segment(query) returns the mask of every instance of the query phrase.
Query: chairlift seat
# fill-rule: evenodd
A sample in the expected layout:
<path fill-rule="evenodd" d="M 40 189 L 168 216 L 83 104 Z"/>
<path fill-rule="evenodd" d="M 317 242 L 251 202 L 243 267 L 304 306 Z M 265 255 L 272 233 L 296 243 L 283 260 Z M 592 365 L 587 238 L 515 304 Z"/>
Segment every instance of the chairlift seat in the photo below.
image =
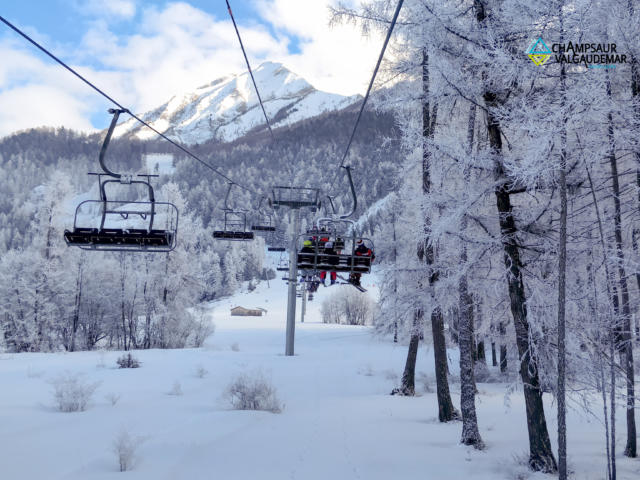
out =
<path fill-rule="evenodd" d="M 371 270 L 371 257 L 365 256 L 354 256 L 346 254 L 333 255 L 321 253 L 316 254 L 310 253 L 299 253 L 297 265 L 299 269 L 306 270 L 316 270 L 332 272 L 340 272 L 369 273 Z"/>
<path fill-rule="evenodd" d="M 252 225 L 251 228 L 252 231 L 272 232 L 276 232 L 276 227 L 274 226 L 260 225 Z"/>
<path fill-rule="evenodd" d="M 213 231 L 213 238 L 218 239 L 234 241 L 238 241 L 253 240 L 254 238 L 254 233 L 245 231 Z"/>
<path fill-rule="evenodd" d="M 117 229 L 105 228 L 101 229 L 93 228 L 75 228 L 73 231 L 65 230 L 64 235 L 65 240 L 68 245 L 82 247 L 86 249 L 99 249 L 108 250 L 108 247 L 119 247 L 118 249 L 132 247 L 136 249 L 155 248 L 161 248 L 172 249 L 174 244 L 174 232 L 162 230 L 128 229 Z"/>
<path fill-rule="evenodd" d="M 73 229 L 64 231 L 64 238 L 67 245 L 89 250 L 122 251 L 139 251 L 144 253 L 172 251 L 176 247 L 177 233 L 178 212 L 175 205 L 165 202 L 132 202 L 96 200 L 88 200 L 81 203 L 76 209 Z M 106 202 L 110 205 L 134 205 L 142 208 L 141 210 L 104 208 Z M 164 215 L 163 220 L 156 223 L 165 227 L 170 225 L 172 229 L 164 229 L 152 228 L 158 217 L 158 210 L 162 211 Z M 113 228 L 114 219 L 126 223 L 134 222 L 131 226 L 123 224 L 121 228 Z M 104 223 L 113 225 L 105 228 Z M 90 213 L 100 210 L 100 214 Z M 143 182 L 146 186 L 150 187 L 147 182 Z M 102 185 L 109 181 L 101 181 Z"/>
<path fill-rule="evenodd" d="M 268 251 L 273 252 L 285 252 L 286 250 L 286 248 L 284 247 L 268 247 Z"/>

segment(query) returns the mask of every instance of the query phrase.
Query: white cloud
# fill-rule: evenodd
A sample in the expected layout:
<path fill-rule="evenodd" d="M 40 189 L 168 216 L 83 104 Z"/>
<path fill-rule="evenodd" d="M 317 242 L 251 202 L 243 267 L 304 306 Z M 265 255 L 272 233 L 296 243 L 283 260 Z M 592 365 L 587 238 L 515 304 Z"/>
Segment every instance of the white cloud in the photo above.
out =
<path fill-rule="evenodd" d="M 65 126 L 85 131 L 94 130 L 89 119 L 93 109 L 99 103 L 95 97 L 90 94 L 90 90 L 71 77 L 65 70 L 45 61 L 34 52 L 17 45 L 12 41 L 0 41 L 0 49 L 3 59 L 0 63 L 0 123 L 0 136 L 19 130 L 39 126 Z"/>
<path fill-rule="evenodd" d="M 175 3 L 162 10 L 150 8 L 143 11 L 143 21 L 137 34 L 118 41 L 102 22 L 85 35 L 82 44 L 82 50 L 101 59 L 101 63 L 109 70 L 120 73 L 110 80 L 120 84 L 111 86 L 120 90 L 129 105 L 139 111 L 155 108 L 175 94 L 190 90 L 228 74 L 244 71 L 244 62 L 238 46 L 233 27 L 226 19 L 221 21 L 184 3 Z M 261 25 L 243 32 L 243 38 L 252 57 L 261 61 L 277 55 L 282 56 L 286 55 L 286 41 L 276 41 Z"/>
<path fill-rule="evenodd" d="M 124 105 L 140 113 L 159 106 L 174 95 L 197 87 L 226 75 L 245 71 L 246 67 L 231 23 L 227 17 L 217 18 L 184 2 L 168 4 L 162 8 L 144 6 L 138 11 L 140 22 L 134 35 L 117 36 L 110 30 L 108 18 L 95 18 L 75 51 L 65 51 L 63 56 L 97 85 Z M 320 89 L 347 95 L 364 92 L 381 46 L 381 37 L 363 38 L 358 30 L 352 26 L 328 27 L 329 14 L 327 6 L 335 0 L 253 0 L 257 11 L 276 32 L 275 38 L 265 26 L 255 22 L 239 24 L 245 46 L 254 68 L 265 60 L 280 61 Z M 47 60 L 37 51 L 13 39 L 0 42 L 3 60 L 0 64 L 0 137 L 18 129 L 42 125 L 63 125 L 84 130 L 91 129 L 90 119 L 106 106 L 103 100 L 65 70 Z M 92 1 L 82 3 L 86 9 L 102 7 L 106 14 L 118 14 L 123 17 L 136 15 L 136 2 L 128 0 Z M 290 54 L 288 47 L 293 36 L 299 37 L 300 53 Z M 100 68 L 90 68 L 86 65 L 96 65 L 95 59 L 99 59 Z M 105 124 L 109 118 L 105 111 Z"/>
<path fill-rule="evenodd" d="M 279 59 L 320 89 L 347 95 L 365 92 L 382 45 L 382 38 L 374 34 L 369 37 L 363 37 L 359 29 L 351 25 L 338 25 L 331 28 L 328 25 L 330 18 L 329 6 L 337 4 L 337 0 L 255 0 L 255 4 L 264 18 L 276 28 L 286 34 L 294 35 L 300 38 L 300 54 L 286 55 Z M 342 3 L 354 4 L 354 1 Z"/>
<path fill-rule="evenodd" d="M 116 18 L 124 20 L 128 20 L 134 17 L 136 13 L 136 2 L 133 0 L 76 0 L 75 5 L 77 10 L 86 15 L 105 17 Z"/>
<path fill-rule="evenodd" d="M 0 103 L 2 107 L 0 114 L 0 136 L 20 130 L 42 126 L 58 127 L 62 126 L 83 131 L 89 131 L 94 130 L 89 120 L 90 112 L 85 102 L 75 94 L 47 85 L 32 84 L 0 92 Z"/>

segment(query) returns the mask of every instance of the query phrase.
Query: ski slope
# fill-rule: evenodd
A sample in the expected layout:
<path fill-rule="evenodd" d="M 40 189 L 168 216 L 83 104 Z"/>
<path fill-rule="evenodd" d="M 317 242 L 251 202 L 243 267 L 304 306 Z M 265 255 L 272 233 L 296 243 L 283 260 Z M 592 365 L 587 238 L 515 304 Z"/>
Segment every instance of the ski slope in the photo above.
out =
<path fill-rule="evenodd" d="M 553 477 L 528 472 L 525 466 L 528 451 L 524 406 L 520 388 L 506 397 L 505 384 L 479 384 L 478 411 L 480 430 L 488 448 L 481 453 L 459 444 L 461 423 L 439 424 L 435 392 L 425 392 L 419 380 L 420 397 L 410 398 L 389 396 L 404 366 L 406 347 L 372 335 L 370 328 L 320 324 L 320 303 L 334 290 L 352 286 L 321 287 L 315 300 L 309 304 L 305 324 L 296 324 L 296 356 L 285 358 L 286 283 L 278 279 L 261 283 L 256 290 L 206 305 L 217 330 L 202 349 L 135 351 L 143 366 L 139 369 L 116 369 L 115 362 L 121 351 L 0 355 L 0 458 L 3 480 L 42 479 L 52 480 L 145 479 L 224 479 L 301 480 L 422 478 L 430 480 L 548 479 Z M 576 480 L 605 479 L 604 441 L 603 428 L 597 419 L 572 410 L 569 415 L 569 465 Z M 284 407 L 281 414 L 231 410 L 221 394 L 238 373 L 260 370 L 274 383 Z M 50 381 L 64 371 L 83 373 L 87 380 L 101 382 L 87 411 L 79 413 L 59 413 L 53 407 Z M 121 474 L 111 445 L 122 428 L 142 438 L 134 470 Z M 618 479 L 638 479 L 640 462 L 619 456 Z M 422 346 L 418 358 L 418 379 L 433 375 L 432 351 Z M 238 305 L 268 309 L 264 317 L 230 317 L 229 308 Z M 555 409 L 547 397 L 547 421 L 555 440 Z M 375 275 L 362 283 L 375 294 Z M 176 381 L 180 383 L 183 395 L 169 395 Z M 459 403 L 459 384 L 452 382 L 454 402 Z M 203 379 L 195 374 L 200 366 L 209 371 Z M 457 371 L 455 352 L 451 350 L 452 372 Z M 121 396 L 114 406 L 108 396 Z"/>

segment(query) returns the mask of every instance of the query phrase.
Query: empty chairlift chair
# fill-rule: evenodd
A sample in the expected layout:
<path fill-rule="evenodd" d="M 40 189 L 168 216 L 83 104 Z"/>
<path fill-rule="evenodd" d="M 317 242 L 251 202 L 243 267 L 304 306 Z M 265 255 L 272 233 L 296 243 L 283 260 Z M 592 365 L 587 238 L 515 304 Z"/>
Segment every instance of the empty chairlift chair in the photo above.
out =
<path fill-rule="evenodd" d="M 232 241 L 249 241 L 254 239 L 254 233 L 247 230 L 246 212 L 228 210 L 224 212 L 224 218 L 223 229 L 214 231 L 213 235 L 214 239 Z"/>
<path fill-rule="evenodd" d="M 73 230 L 65 230 L 64 237 L 67 244 L 87 250 L 144 252 L 169 252 L 175 248 L 177 239 L 178 217 L 177 207 L 172 203 L 156 201 L 154 191 L 150 181 L 155 175 L 141 175 L 133 176 L 114 173 L 108 169 L 104 162 L 106 152 L 120 113 L 125 110 L 109 110 L 113 115 L 112 121 L 102 146 L 99 158 L 103 173 L 89 173 L 98 177 L 100 200 L 86 200 L 76 207 Z M 107 194 L 107 188 L 111 183 L 128 187 L 143 186 L 148 196 L 144 201 L 128 201 L 121 199 L 111 199 Z"/>
<path fill-rule="evenodd" d="M 233 183 L 229 183 L 225 198 L 224 209 L 224 218 L 221 230 L 215 230 L 213 233 L 213 238 L 218 240 L 231 241 L 250 241 L 254 239 L 254 232 L 247 230 L 247 221 L 246 212 L 231 209 L 228 205 L 228 201 Z"/>
<path fill-rule="evenodd" d="M 270 252 L 284 252 L 287 250 L 286 233 L 282 225 L 276 226 L 276 231 L 272 235 L 271 243 L 267 242 L 267 250 Z"/>
<path fill-rule="evenodd" d="M 263 196 L 258 207 L 256 217 L 251 226 L 251 231 L 263 237 L 267 246 L 271 246 L 277 243 L 277 233 L 276 222 L 273 214 L 263 212 L 262 207 L 264 197 Z"/>
<path fill-rule="evenodd" d="M 271 233 L 276 232 L 275 222 L 272 215 L 268 214 L 260 214 L 256 222 L 252 223 L 251 230 L 255 232 L 264 233 L 265 237 L 269 238 Z"/>

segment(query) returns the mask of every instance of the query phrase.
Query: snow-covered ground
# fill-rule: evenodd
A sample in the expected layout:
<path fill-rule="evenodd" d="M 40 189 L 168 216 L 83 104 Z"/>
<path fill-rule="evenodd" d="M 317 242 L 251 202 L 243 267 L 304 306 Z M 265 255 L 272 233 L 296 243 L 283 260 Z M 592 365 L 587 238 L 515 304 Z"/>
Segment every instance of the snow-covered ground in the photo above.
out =
<path fill-rule="evenodd" d="M 478 409 L 480 429 L 488 448 L 481 453 L 459 444 L 461 423 L 439 424 L 435 392 L 423 392 L 413 399 L 388 395 L 404 366 L 406 347 L 372 335 L 370 328 L 320 324 L 321 299 L 339 287 L 321 288 L 315 300 L 309 304 L 305 323 L 296 325 L 296 356 L 285 358 L 286 284 L 278 279 L 260 284 L 255 291 L 208 305 L 217 330 L 202 349 L 135 351 L 143 366 L 138 369 L 116 369 L 115 360 L 122 352 L 84 352 L 68 354 L 6 354 L 0 356 L 0 466 L 2 480 L 35 479 L 257 479 L 363 479 L 420 478 L 437 480 L 553 478 L 545 475 L 529 473 L 524 465 L 528 451 L 523 399 L 520 388 L 507 397 L 505 384 L 479 384 Z M 599 421 L 573 410 L 569 415 L 569 464 L 575 480 L 605 479 L 604 436 Z M 231 410 L 222 395 L 229 382 L 239 373 L 259 370 L 272 380 L 285 407 L 281 414 Z M 87 380 L 101 382 L 88 409 L 80 413 L 59 413 L 53 406 L 51 380 L 65 371 L 82 373 Z M 133 471 L 121 474 L 111 445 L 122 428 L 143 439 Z M 619 456 L 618 478 L 632 480 L 640 475 L 640 462 Z M 230 317 L 229 308 L 236 305 L 267 308 L 266 317 Z M 433 374 L 432 351 L 421 347 L 418 360 L 419 377 Z M 549 400 L 546 405 L 549 426 L 555 438 L 555 409 Z M 362 283 L 375 292 L 375 275 Z M 168 395 L 178 381 L 183 395 Z M 453 383 L 454 401 L 459 402 L 459 386 Z M 618 450 L 623 444 L 624 427 L 621 422 Z M 202 379 L 196 373 L 200 367 L 209 371 Z M 451 351 L 452 371 L 456 370 L 455 352 Z"/>

